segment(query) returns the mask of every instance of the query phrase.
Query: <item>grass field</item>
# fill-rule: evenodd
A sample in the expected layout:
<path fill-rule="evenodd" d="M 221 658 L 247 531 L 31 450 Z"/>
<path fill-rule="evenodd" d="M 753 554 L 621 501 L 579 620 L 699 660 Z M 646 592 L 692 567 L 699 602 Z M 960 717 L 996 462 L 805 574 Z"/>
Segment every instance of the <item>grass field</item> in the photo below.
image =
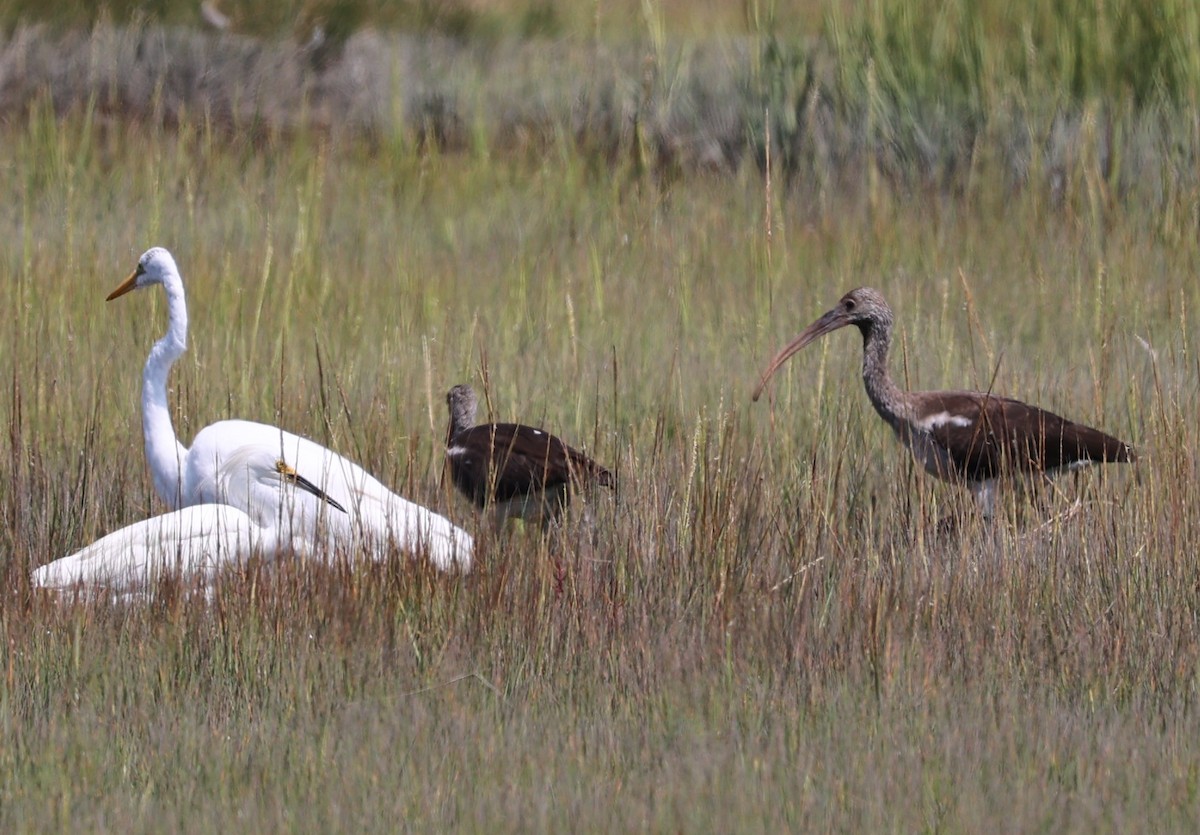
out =
<path fill-rule="evenodd" d="M 1194 831 L 1200 823 L 1200 560 L 1197 310 L 1200 300 L 1195 134 L 1177 134 L 1168 165 L 1122 190 L 1086 132 L 1105 102 L 1083 103 L 1084 140 L 1052 189 L 1050 163 L 1035 154 L 1027 184 L 1016 188 L 986 142 L 957 190 L 896 187 L 881 163 L 849 187 L 766 180 L 758 166 L 661 178 L 562 141 L 537 154 L 458 153 L 305 134 L 232 137 L 197 119 L 168 127 L 35 107 L 0 125 L 0 306 L 10 314 L 0 359 L 2 441 L 0 505 L 0 830 L 377 830 L 1113 830 Z M 30 593 L 28 570 L 162 509 L 145 468 L 138 409 L 142 361 L 165 325 L 165 303 L 154 291 L 103 301 L 152 243 L 172 249 L 187 281 L 192 337 L 172 377 L 176 427 L 185 442 L 209 422 L 233 416 L 272 422 L 343 451 L 396 489 L 478 531 L 477 570 L 466 578 L 439 577 L 407 563 L 336 569 L 290 566 L 226 577 L 212 606 L 167 590 L 149 605 L 59 604 Z M 765 359 L 848 289 L 866 283 L 883 289 L 898 313 L 894 372 L 914 388 L 991 387 L 1116 433 L 1139 448 L 1141 462 L 1062 478 L 1036 507 L 1012 496 L 995 527 L 966 514 L 956 537 L 938 529 L 968 498 L 920 473 L 871 409 L 859 379 L 859 337 L 835 333 L 793 360 L 758 405 L 748 397 Z M 600 495 L 552 541 L 531 530 L 490 531 L 440 479 L 445 390 L 461 381 L 487 389 L 494 417 L 544 423 L 618 471 L 620 496 Z M 1195 122 L 1186 101 L 1166 120 L 1112 107 L 1122 134 Z"/>

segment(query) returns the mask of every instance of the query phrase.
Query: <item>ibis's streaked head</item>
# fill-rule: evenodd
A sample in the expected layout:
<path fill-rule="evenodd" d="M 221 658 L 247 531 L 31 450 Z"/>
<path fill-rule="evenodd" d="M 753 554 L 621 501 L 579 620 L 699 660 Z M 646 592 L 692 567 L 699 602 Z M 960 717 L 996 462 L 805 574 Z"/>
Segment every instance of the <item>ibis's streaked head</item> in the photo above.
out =
<path fill-rule="evenodd" d="M 169 251 L 161 247 L 153 247 L 142 254 L 134 271 L 113 291 L 107 296 L 106 301 L 111 301 L 133 290 L 157 284 L 162 284 L 168 275 L 178 275 L 178 269 L 175 260 Z"/>
<path fill-rule="evenodd" d="M 774 373 L 790 358 L 819 337 L 849 325 L 857 326 L 865 337 L 874 329 L 880 327 L 890 328 L 893 321 L 892 311 L 880 292 L 872 288 L 862 287 L 846 293 L 837 305 L 811 324 L 774 356 L 761 376 L 752 396 L 753 400 L 757 401 Z"/>

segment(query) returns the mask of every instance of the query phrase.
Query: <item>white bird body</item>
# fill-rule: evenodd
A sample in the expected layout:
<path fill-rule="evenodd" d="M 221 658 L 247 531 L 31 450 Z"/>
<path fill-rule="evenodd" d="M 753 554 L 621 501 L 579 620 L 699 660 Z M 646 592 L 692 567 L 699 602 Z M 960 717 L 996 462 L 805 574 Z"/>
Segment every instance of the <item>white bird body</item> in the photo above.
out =
<path fill-rule="evenodd" d="M 167 379 L 172 365 L 186 351 L 187 315 L 183 281 L 169 251 L 155 246 L 142 255 L 133 274 L 108 296 L 109 301 L 137 288 L 160 284 L 168 297 L 168 332 L 152 347 L 144 369 L 142 403 L 146 454 L 158 495 L 174 510 L 198 504 L 231 504 L 249 515 L 258 525 L 280 527 L 284 521 L 325 556 L 366 554 L 373 560 L 385 559 L 393 547 L 414 556 L 426 556 L 440 570 L 470 571 L 473 545 L 472 536 L 445 518 L 390 491 L 358 465 L 312 441 L 273 426 L 244 420 L 222 420 L 198 432 L 189 451 L 176 438 L 167 401 Z M 297 492 L 285 506 L 278 491 L 262 484 L 230 490 L 230 478 L 241 470 L 236 464 L 259 451 L 266 451 L 323 492 L 331 502 L 307 492 Z M 335 512 L 329 505 L 344 507 L 345 513 Z"/>
<path fill-rule="evenodd" d="M 340 512 L 315 495 L 297 492 L 285 508 L 267 485 L 252 485 L 244 508 L 262 525 L 280 525 L 286 516 L 292 530 L 304 531 L 313 544 L 322 546 L 327 554 L 369 552 L 375 558 L 385 558 L 390 542 L 407 552 L 428 551 L 429 558 L 439 569 L 470 568 L 471 536 L 440 515 L 395 494 L 355 463 L 306 438 L 269 425 L 243 420 L 224 420 L 204 428 L 197 435 L 185 459 L 180 481 L 183 505 L 228 502 L 231 463 L 255 450 L 266 449 L 304 476 L 347 512 Z"/>
<path fill-rule="evenodd" d="M 198 504 L 138 522 L 109 534 L 77 552 L 36 569 L 32 575 L 32 586 L 60 590 L 78 586 L 87 589 L 100 588 L 115 593 L 151 588 L 160 579 L 168 576 L 198 580 L 206 586 L 224 566 L 240 564 L 256 551 L 272 558 L 282 547 L 275 530 L 261 527 L 245 512 L 229 505 Z M 290 540 L 290 548 L 298 545 L 298 540 Z"/>
<path fill-rule="evenodd" d="M 31 581 L 35 587 L 62 589 L 80 585 L 114 592 L 131 592 L 151 586 L 162 576 L 173 576 L 207 585 L 224 566 L 240 564 L 257 552 L 270 560 L 282 552 L 309 553 L 312 549 L 307 528 L 295 527 L 296 509 L 310 507 L 309 498 L 330 508 L 331 513 L 346 517 L 344 508 L 264 447 L 243 447 L 220 464 L 215 481 L 226 503 L 197 503 L 124 527 L 71 555 L 34 570 Z M 280 518 L 271 519 L 266 508 L 275 507 Z"/>

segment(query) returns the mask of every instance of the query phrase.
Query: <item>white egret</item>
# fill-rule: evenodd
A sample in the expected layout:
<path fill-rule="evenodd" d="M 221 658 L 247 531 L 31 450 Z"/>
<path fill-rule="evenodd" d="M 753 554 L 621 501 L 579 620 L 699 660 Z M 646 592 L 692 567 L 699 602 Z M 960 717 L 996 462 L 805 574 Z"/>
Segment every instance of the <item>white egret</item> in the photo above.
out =
<path fill-rule="evenodd" d="M 323 502 L 308 494 L 296 496 L 296 506 L 288 510 L 294 528 L 304 526 L 309 540 L 327 555 L 337 550 L 350 555 L 365 553 L 372 559 L 384 559 L 392 546 L 414 556 L 425 555 L 439 570 L 470 570 L 473 545 L 472 536 L 440 515 L 396 495 L 358 465 L 312 441 L 273 426 L 242 420 L 224 420 L 205 427 L 195 436 L 190 451 L 176 438 L 167 401 L 167 379 L 172 365 L 186 351 L 187 313 L 183 281 L 171 253 L 157 246 L 143 253 L 134 272 L 106 298 L 111 301 L 135 289 L 161 284 L 168 301 L 168 330 L 153 346 L 144 367 L 142 401 L 145 449 L 157 493 L 173 510 L 198 504 L 229 503 L 221 494 L 219 474 L 224 464 L 240 450 L 252 447 L 267 450 L 278 460 L 285 460 L 300 475 L 346 509 L 346 513 L 330 513 Z M 267 509 L 280 513 L 279 496 L 267 493 L 258 497 L 259 507 L 235 505 L 253 517 Z"/>
<path fill-rule="evenodd" d="M 309 553 L 312 547 L 305 530 L 293 531 L 291 511 L 273 514 L 292 507 L 301 493 L 329 505 L 332 513 L 345 515 L 345 510 L 316 486 L 262 448 L 242 448 L 231 455 L 218 472 L 216 479 L 222 495 L 233 504 L 197 504 L 132 524 L 107 535 L 77 552 L 36 569 L 31 576 L 33 586 L 60 590 L 76 586 L 113 592 L 132 592 L 149 587 L 166 575 L 208 584 L 224 566 L 241 564 L 255 552 L 270 560 L 282 552 Z"/>

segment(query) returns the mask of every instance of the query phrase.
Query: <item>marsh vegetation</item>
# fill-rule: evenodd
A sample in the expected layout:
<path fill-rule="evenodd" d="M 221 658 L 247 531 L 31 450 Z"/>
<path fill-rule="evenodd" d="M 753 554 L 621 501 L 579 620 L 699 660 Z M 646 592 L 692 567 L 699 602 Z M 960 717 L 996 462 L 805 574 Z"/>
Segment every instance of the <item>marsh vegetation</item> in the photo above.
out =
<path fill-rule="evenodd" d="M 989 19 L 965 28 L 929 13 L 928 42 L 897 52 L 907 17 L 813 18 L 815 43 L 727 21 L 746 66 L 731 124 L 745 151 L 713 166 L 660 156 L 653 132 L 587 133 L 550 105 L 535 140 L 504 143 L 487 107 L 460 110 L 461 143 L 427 142 L 395 89 L 380 109 L 403 117 L 344 133 L 307 119 L 242 121 L 152 95 L 136 108 L 48 89 L 12 100 L 0 128 L 0 306 L 9 313 L 0 366 L 4 455 L 0 455 L 0 829 L 264 829 L 914 829 L 1195 830 L 1200 809 L 1198 399 L 1194 311 L 1200 308 L 1200 135 L 1196 76 L 1179 71 L 1142 93 L 1096 40 L 1079 84 L 1063 82 L 1048 60 L 1018 71 L 1003 62 L 1016 35 Z M 211 606 L 167 586 L 148 605 L 58 604 L 30 591 L 29 569 L 161 509 L 144 465 L 138 407 L 141 363 L 163 326 L 164 304 L 150 293 L 105 305 L 103 299 L 151 243 L 171 247 L 187 281 L 192 340 L 171 381 L 179 436 L 227 416 L 272 422 L 342 451 L 399 491 L 478 531 L 477 570 L 464 579 L 435 576 L 399 558 L 385 565 L 252 567 L 224 578 Z M 792 361 L 758 405 L 748 399 L 764 359 L 846 290 L 879 286 L 897 311 L 896 377 L 916 388 L 993 388 L 1102 428 L 1136 445 L 1140 463 L 1064 477 L 1034 504 L 1011 492 L 995 526 L 966 513 L 958 536 L 939 535 L 940 519 L 969 509 L 969 497 L 922 474 L 872 411 L 860 384 L 858 336 L 834 334 Z M 554 538 L 531 528 L 491 533 L 442 475 L 446 388 L 466 380 L 502 409 L 482 418 L 548 425 L 615 470 L 620 496 L 599 495 Z M 659 18 L 631 15 L 639 72 L 691 37 L 664 3 Z M 978 54 L 966 82 L 935 61 L 955 31 L 975 31 Z M 638 90 L 685 91 L 685 64 Z M 116 19 L 77 37 L 141 38 Z M 1197 22 L 1170 2 L 1178 15 L 1163 43 Z"/>

